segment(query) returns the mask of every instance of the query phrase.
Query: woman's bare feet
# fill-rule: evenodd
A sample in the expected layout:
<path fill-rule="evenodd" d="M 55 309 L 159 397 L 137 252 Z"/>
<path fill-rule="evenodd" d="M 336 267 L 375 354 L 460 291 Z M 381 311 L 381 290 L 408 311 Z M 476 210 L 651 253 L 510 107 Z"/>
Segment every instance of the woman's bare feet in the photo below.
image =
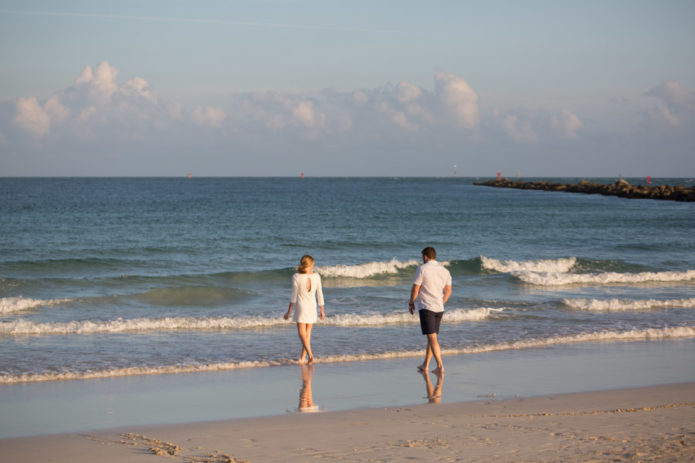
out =
<path fill-rule="evenodd" d="M 437 375 L 441 375 L 445 372 L 444 371 L 443 365 L 442 367 L 438 367 L 433 370 L 432 369 L 432 373 L 436 374 Z"/>
<path fill-rule="evenodd" d="M 417 367 L 418 371 L 422 372 L 426 372 L 427 368 L 427 365 L 423 363 Z"/>

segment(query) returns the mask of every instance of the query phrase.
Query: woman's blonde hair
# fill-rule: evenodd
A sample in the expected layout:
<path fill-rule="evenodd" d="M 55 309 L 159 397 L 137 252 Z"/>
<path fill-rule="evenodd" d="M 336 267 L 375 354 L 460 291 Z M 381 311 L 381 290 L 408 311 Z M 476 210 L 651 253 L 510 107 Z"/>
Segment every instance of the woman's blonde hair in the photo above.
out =
<path fill-rule="evenodd" d="M 314 262 L 314 258 L 312 256 L 308 255 L 304 255 L 300 260 L 300 265 L 296 268 L 297 272 L 302 273 L 307 273 L 307 269 L 311 266 L 312 266 Z"/>

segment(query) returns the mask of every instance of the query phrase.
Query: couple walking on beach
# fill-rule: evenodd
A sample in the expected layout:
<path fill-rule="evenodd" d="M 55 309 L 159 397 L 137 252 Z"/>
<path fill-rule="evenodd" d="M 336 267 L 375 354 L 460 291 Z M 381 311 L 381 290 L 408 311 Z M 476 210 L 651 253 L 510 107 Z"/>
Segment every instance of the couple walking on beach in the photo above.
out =
<path fill-rule="evenodd" d="M 422 334 L 428 336 L 424 362 L 417 367 L 421 371 L 426 371 L 433 356 L 438 366 L 432 371 L 438 375 L 444 372 L 438 340 L 439 330 L 444 311 L 444 306 L 452 292 L 452 279 L 449 271 L 436 260 L 436 250 L 432 247 L 427 247 L 421 251 L 423 264 L 418 267 L 410 293 L 409 311 L 412 315 L 417 307 Z M 301 258 L 297 271 L 292 277 L 292 292 L 288 309 L 284 316 L 287 321 L 296 305 L 293 321 L 297 323 L 298 334 L 302 344 L 302 348 L 299 363 L 313 364 L 314 359 L 310 343 L 312 327 L 317 321 L 317 298 L 320 309 L 320 320 L 325 318 L 323 294 L 320 275 L 313 273 L 314 261 L 312 256 L 306 255 Z"/>

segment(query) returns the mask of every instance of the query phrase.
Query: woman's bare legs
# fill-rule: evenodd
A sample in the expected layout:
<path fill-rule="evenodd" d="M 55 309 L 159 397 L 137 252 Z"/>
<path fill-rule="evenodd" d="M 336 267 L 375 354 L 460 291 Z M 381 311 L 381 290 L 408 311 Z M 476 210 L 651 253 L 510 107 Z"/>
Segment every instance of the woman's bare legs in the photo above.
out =
<path fill-rule="evenodd" d="M 297 323 L 298 333 L 300 339 L 302 343 L 302 347 L 301 354 L 299 360 L 299 364 L 304 363 L 304 359 L 305 355 L 308 355 L 308 362 L 310 365 L 313 361 L 313 355 L 311 350 L 310 341 L 312 328 L 312 324 L 308 323 Z"/>

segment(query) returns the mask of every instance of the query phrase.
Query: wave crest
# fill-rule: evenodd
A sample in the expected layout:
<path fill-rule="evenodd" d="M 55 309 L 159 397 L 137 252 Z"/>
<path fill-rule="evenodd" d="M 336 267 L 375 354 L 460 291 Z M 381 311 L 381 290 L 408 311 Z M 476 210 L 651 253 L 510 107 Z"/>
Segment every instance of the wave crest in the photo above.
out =
<path fill-rule="evenodd" d="M 550 272 L 544 272 L 542 273 L 525 271 L 519 272 L 512 272 L 514 276 L 527 283 L 542 286 L 557 286 L 577 284 L 627 284 L 657 282 L 682 282 L 695 279 L 695 270 L 688 270 L 683 272 L 670 271 L 662 272 L 620 273 L 610 272 L 604 273 L 570 274 Z"/>
<path fill-rule="evenodd" d="M 660 300 L 651 299 L 647 300 L 631 300 L 612 298 L 614 299 L 564 299 L 563 303 L 567 306 L 573 309 L 598 312 L 613 311 L 644 311 L 652 309 L 675 308 L 695 308 L 695 298 Z"/>
<path fill-rule="evenodd" d="M 37 307 L 55 305 L 68 302 L 72 299 L 58 299 L 46 300 L 16 297 L 7 297 L 5 298 L 0 298 L 0 314 L 7 314 L 29 310 Z"/>
<path fill-rule="evenodd" d="M 577 260 L 575 257 L 543 260 L 519 261 L 503 261 L 486 257 L 481 255 L 480 257 L 483 269 L 496 271 L 501 273 L 524 272 L 545 272 L 568 273 L 575 265 Z"/>
<path fill-rule="evenodd" d="M 356 265 L 341 265 L 318 267 L 316 269 L 321 276 L 331 278 L 352 278 L 361 279 L 373 277 L 379 275 L 397 274 L 399 270 L 418 265 L 418 261 L 412 260 L 401 262 L 394 258 L 390 261 L 386 262 L 372 262 Z"/>
<path fill-rule="evenodd" d="M 105 321 L 75 321 L 60 323 L 37 323 L 21 319 L 13 321 L 0 323 L 0 335 L 21 335 L 25 336 L 42 335 L 72 335 L 135 332 L 149 332 L 183 330 L 193 331 L 216 330 L 237 330 L 265 328 L 292 324 L 278 316 L 276 317 L 211 317 L 205 318 L 183 317 L 120 319 Z M 330 316 L 318 323 L 323 325 L 347 327 L 369 326 L 374 327 L 403 323 L 412 324 L 420 323 L 418 317 L 403 311 L 380 314 L 341 314 Z M 484 308 L 475 309 L 459 309 L 447 310 L 444 322 L 481 321 L 504 309 Z"/>

